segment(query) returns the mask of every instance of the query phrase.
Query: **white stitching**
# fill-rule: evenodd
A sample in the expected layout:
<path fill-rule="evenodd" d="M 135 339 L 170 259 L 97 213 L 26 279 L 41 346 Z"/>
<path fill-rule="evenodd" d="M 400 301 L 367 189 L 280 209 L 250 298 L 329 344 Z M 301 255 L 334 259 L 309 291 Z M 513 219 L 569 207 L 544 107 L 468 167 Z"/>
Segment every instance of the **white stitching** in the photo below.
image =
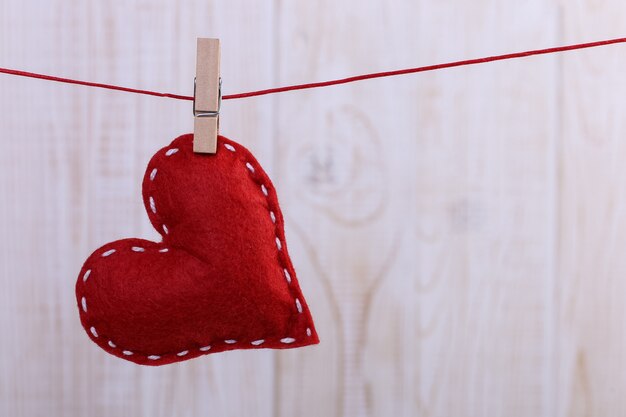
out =
<path fill-rule="evenodd" d="M 149 203 L 151 211 L 155 214 L 157 213 L 156 208 L 155 202 L 153 197 L 151 195 L 149 198 Z"/>
<path fill-rule="evenodd" d="M 280 343 L 290 344 L 297 340 L 291 337 L 280 338 Z M 303 313 L 303 308 L 300 301 L 296 296 L 295 301 L 296 307 L 299 313 Z M 151 210 L 156 214 L 156 208 L 154 200 L 151 195 L 149 198 Z M 275 239 L 278 251 L 282 251 L 282 242 L 277 235 Z M 87 302 L 85 297 L 81 297 L 81 304 L 85 313 L 87 312 Z M 250 342 L 253 346 L 258 346 L 264 343 L 264 338 Z M 106 257 L 116 252 L 115 248 L 102 253 L 101 257 Z M 178 152 L 178 148 L 172 148 L 166 152 L 166 156 L 170 156 Z M 283 269 L 286 280 L 290 285 L 291 277 L 286 268 Z M 91 268 L 83 274 L 83 282 L 86 282 L 91 273 Z M 255 170 L 250 162 L 246 162 L 246 168 L 254 174 Z M 263 194 L 268 198 L 268 191 L 263 183 L 260 187 Z M 135 246 L 130 249 L 136 252 L 144 252 L 145 248 Z M 157 173 L 157 167 L 151 171 L 150 180 L 153 181 Z M 229 144 L 224 144 L 225 148 L 234 153 L 236 148 Z M 276 216 L 274 212 L 270 210 L 269 212 L 272 222 L 276 223 Z M 158 355 L 150 355 L 146 357 L 151 360 L 157 360 L 162 357 Z M 185 350 L 177 353 L 177 356 L 181 357 L 187 355 L 189 351 Z M 205 352 L 210 350 L 211 346 L 210 345 L 199 348 L 200 351 Z M 94 337 L 98 337 L 97 330 L 92 326 L 90 330 Z M 233 339 L 228 339 L 223 341 L 228 344 L 234 344 L 238 342 Z M 122 354 L 129 356 L 135 354 L 131 351 L 123 350 Z M 118 348 L 110 339 L 107 344 L 112 348 Z M 312 332 L 310 328 L 306 328 L 306 332 L 307 336 L 311 336 Z M 163 230 L 167 235 L 169 232 L 167 226 L 163 224 Z M 163 248 L 158 251 L 162 253 L 168 252 L 169 248 Z"/>
<path fill-rule="evenodd" d="M 295 296 L 295 301 L 296 307 L 299 313 L 303 313 L 303 308 L 300 300 Z M 275 240 L 278 251 L 282 251 L 282 243 L 279 237 L 276 235 Z M 287 337 L 280 340 L 283 343 L 289 344 L 295 342 L 295 338 Z M 286 279 L 289 285 L 291 282 L 291 277 L 289 273 L 285 267 L 283 270 Z M 263 194 L 268 198 L 268 191 L 264 184 L 259 185 Z M 276 223 L 276 216 L 273 211 L 269 210 L 270 216 L 272 223 Z M 250 162 L 246 162 L 246 167 L 253 173 L 255 172 L 254 168 Z M 250 342 L 254 345 L 260 344 L 265 341 L 261 339 L 256 341 Z M 306 332 L 308 337 L 311 335 L 311 329 L 307 328 Z M 270 201 L 268 201 L 269 206 Z"/>

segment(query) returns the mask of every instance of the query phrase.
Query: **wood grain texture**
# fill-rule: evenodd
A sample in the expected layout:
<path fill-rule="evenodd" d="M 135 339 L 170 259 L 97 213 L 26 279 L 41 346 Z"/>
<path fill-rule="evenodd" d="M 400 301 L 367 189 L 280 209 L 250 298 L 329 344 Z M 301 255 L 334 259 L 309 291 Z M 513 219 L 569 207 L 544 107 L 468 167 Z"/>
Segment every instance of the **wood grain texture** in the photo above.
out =
<path fill-rule="evenodd" d="M 563 57 L 563 81 L 561 97 L 563 112 L 559 165 L 560 181 L 559 264 L 560 290 L 558 294 L 559 332 L 559 416 L 626 416 L 626 402 L 622 393 L 626 388 L 626 305 L 623 300 L 626 289 L 626 258 L 622 253 L 626 247 L 626 219 L 623 215 L 626 201 L 623 156 L 626 151 L 626 120 L 623 116 L 626 83 L 621 69 L 626 65 L 626 48 L 603 49 L 590 53 L 582 53 Z M 614 2 L 580 1 L 563 9 L 563 30 L 565 42 L 580 37 L 601 37 L 624 32 L 622 23 L 626 15 L 626 9 Z M 596 21 L 594 30 L 588 25 Z"/>
<path fill-rule="evenodd" d="M 220 132 L 253 150 L 276 184 L 286 218 L 289 248 L 321 338 L 320 346 L 289 351 L 231 352 L 159 368 L 140 367 L 106 355 L 88 340 L 79 324 L 73 290 L 77 272 L 87 255 L 104 242 L 130 236 L 157 239 L 141 203 L 141 177 L 152 153 L 193 127 L 191 103 L 0 76 L 0 331 L 0 416 L 210 416 L 337 417 L 370 416 L 487 417 L 622 416 L 626 414 L 624 356 L 626 344 L 625 265 L 621 250 L 626 244 L 622 155 L 626 152 L 621 102 L 626 92 L 624 46 L 605 48 L 271 96 L 224 102 Z M 183 94 L 192 93 L 197 36 L 221 38 L 224 93 L 229 93 L 541 47 L 621 36 L 626 7 L 616 0 L 506 2 L 493 0 L 460 1 L 336 2 L 246 2 L 242 0 L 4 1 L 0 6 L 0 66 Z"/>
<path fill-rule="evenodd" d="M 551 415 L 553 375 L 550 360 L 553 319 L 548 291 L 553 283 L 553 161 L 557 59 L 550 57 L 524 65 L 509 63 L 347 86 L 342 89 L 280 96 L 277 112 L 279 119 L 278 185 L 285 185 L 286 211 L 300 251 L 311 261 L 299 270 L 322 280 L 323 288 L 307 290 L 314 311 L 330 310 L 333 323 L 320 329 L 320 337 L 327 342 L 318 353 L 290 352 L 277 359 L 287 370 L 281 390 L 281 415 L 319 415 L 301 408 L 302 399 L 325 406 L 323 415 L 350 416 L 357 415 L 500 416 L 516 410 L 514 415 Z M 494 20 L 493 2 L 415 2 L 389 7 L 381 3 L 339 8 L 329 1 L 308 5 L 284 4 L 279 39 L 289 39 L 289 55 L 281 59 L 281 83 L 438 62 L 555 43 L 557 39 L 557 7 L 539 0 L 501 8 Z M 290 372 L 310 360 L 319 361 L 315 378 Z M 506 31 L 507 37 L 490 38 L 489 34 Z"/>

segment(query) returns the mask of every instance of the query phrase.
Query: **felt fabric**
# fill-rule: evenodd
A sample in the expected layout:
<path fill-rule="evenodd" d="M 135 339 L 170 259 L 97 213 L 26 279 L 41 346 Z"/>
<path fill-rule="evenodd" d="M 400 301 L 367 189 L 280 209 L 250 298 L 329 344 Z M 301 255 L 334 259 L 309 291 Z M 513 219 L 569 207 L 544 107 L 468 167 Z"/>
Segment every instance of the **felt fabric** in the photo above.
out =
<path fill-rule="evenodd" d="M 302 294 L 288 253 L 284 235 L 283 218 L 272 182 L 251 153 L 241 145 L 219 136 L 217 153 L 213 155 L 192 153 L 192 134 L 181 136 L 155 154 L 148 165 L 143 182 L 143 200 L 151 223 L 162 236 L 161 242 L 132 238 L 111 242 L 94 251 L 82 267 L 76 283 L 76 294 L 81 322 L 91 340 L 111 354 L 144 365 L 161 365 L 188 359 L 201 355 L 235 349 L 292 348 L 319 343 L 309 308 Z"/>

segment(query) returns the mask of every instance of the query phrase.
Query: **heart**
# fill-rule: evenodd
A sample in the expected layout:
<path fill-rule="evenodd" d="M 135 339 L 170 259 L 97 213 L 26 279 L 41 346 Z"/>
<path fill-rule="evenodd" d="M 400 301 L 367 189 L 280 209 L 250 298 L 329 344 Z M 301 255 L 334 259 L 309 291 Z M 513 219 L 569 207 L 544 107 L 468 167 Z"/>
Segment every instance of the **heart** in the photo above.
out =
<path fill-rule="evenodd" d="M 162 236 L 160 243 L 134 238 L 111 242 L 94 251 L 86 261 L 77 279 L 76 293 L 81 322 L 89 337 L 104 350 L 116 356 L 142 365 L 163 365 L 207 354 L 236 349 L 293 348 L 319 343 L 310 312 L 301 291 L 287 250 L 283 218 L 272 182 L 251 153 L 241 145 L 219 136 L 217 153 L 212 155 L 194 153 L 192 148 L 193 134 L 179 137 L 152 157 L 143 179 L 143 201 L 151 223 Z"/>

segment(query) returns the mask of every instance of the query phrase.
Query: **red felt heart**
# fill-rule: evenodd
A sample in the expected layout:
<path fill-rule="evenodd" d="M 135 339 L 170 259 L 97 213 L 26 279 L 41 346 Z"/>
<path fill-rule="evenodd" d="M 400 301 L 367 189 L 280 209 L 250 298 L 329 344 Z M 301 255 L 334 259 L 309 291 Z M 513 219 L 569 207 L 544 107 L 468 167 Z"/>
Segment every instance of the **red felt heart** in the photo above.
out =
<path fill-rule="evenodd" d="M 282 217 L 274 187 L 269 178 L 250 152 L 242 146 L 223 137 L 218 137 L 218 152 L 214 155 L 195 154 L 192 149 L 192 135 L 183 135 L 156 153 L 148 165 L 143 183 L 143 200 L 151 222 L 163 238 L 160 243 L 135 238 L 119 240 L 102 246 L 87 259 L 77 280 L 76 293 L 82 325 L 91 339 L 109 353 L 140 364 L 161 365 L 226 350 L 260 348 L 291 348 L 320 343 L 310 313 L 300 289 L 286 246 Z"/>

